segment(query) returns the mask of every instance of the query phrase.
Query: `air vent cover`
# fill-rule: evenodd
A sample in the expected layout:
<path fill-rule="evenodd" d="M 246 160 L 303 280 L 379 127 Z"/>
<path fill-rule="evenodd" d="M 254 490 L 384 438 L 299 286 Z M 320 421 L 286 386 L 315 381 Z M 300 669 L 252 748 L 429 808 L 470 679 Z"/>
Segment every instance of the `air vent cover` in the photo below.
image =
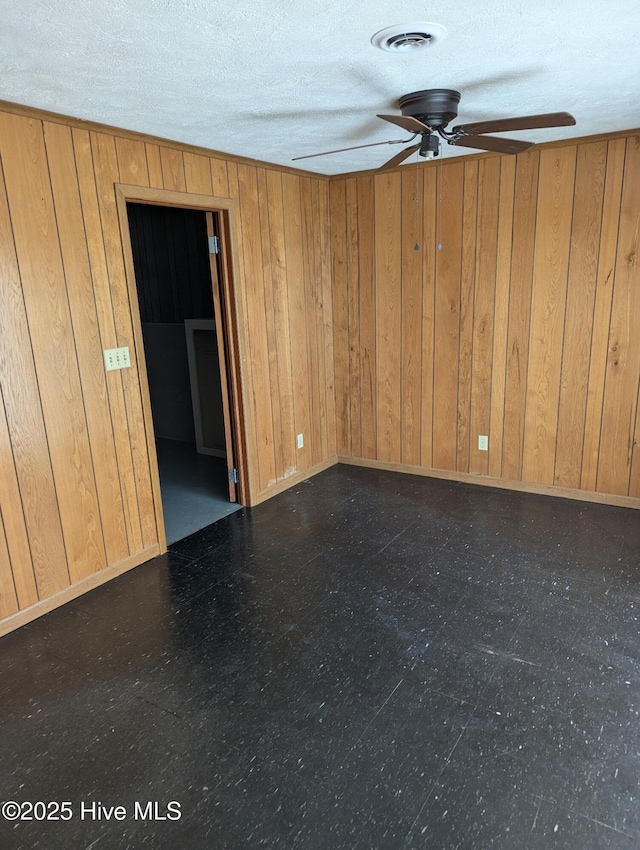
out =
<path fill-rule="evenodd" d="M 447 30 L 444 26 L 431 22 L 418 22 L 407 24 L 397 25 L 383 29 L 374 35 L 370 41 L 373 45 L 389 52 L 402 53 L 408 53 L 426 49 L 447 37 Z"/>

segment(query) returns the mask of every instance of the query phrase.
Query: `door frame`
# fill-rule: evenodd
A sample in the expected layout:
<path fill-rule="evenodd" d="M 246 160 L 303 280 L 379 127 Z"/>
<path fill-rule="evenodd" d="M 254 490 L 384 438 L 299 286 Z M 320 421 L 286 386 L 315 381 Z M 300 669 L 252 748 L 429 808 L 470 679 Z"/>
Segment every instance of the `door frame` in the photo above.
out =
<path fill-rule="evenodd" d="M 233 258 L 237 256 L 236 205 L 234 199 L 116 183 L 115 188 L 132 322 L 135 351 L 134 356 L 140 380 L 144 422 L 160 551 L 165 552 L 167 547 L 160 487 L 160 481 L 140 313 L 127 208 L 128 202 L 196 210 L 217 214 L 220 244 L 220 298 L 225 330 L 224 346 L 228 380 L 230 416 L 236 466 L 238 470 L 237 499 L 239 504 L 251 505 L 250 475 L 247 450 L 249 421 L 245 415 L 244 383 L 242 373 L 243 352 L 245 347 L 241 320 L 242 304 L 238 303 L 242 290 L 235 285 L 234 263 Z"/>

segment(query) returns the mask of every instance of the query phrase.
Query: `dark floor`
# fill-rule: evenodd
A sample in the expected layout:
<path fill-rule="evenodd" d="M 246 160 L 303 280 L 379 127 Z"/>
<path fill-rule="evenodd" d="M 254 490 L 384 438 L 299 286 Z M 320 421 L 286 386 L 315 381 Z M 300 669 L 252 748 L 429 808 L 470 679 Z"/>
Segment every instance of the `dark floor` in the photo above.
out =
<path fill-rule="evenodd" d="M 639 848 L 640 842 L 640 514 L 629 510 L 342 466 L 327 471 L 253 510 L 243 509 L 170 548 L 171 552 L 0 640 L 1 800 L 72 802 L 73 818 L 67 822 L 0 821 L 0 847 L 72 850 L 292 848 L 327 850 L 418 847 L 451 850 L 455 848 Z M 136 821 L 134 802 L 180 803 L 182 820 Z M 81 806 L 100 802 L 103 819 L 81 818 Z M 110 806 L 127 810 L 123 822 L 105 821 Z"/>
<path fill-rule="evenodd" d="M 230 502 L 227 464 L 225 459 L 198 453 L 195 444 L 173 440 L 157 438 L 156 443 L 164 518 L 167 542 L 172 543 L 199 530 L 238 509 L 238 505 Z"/>

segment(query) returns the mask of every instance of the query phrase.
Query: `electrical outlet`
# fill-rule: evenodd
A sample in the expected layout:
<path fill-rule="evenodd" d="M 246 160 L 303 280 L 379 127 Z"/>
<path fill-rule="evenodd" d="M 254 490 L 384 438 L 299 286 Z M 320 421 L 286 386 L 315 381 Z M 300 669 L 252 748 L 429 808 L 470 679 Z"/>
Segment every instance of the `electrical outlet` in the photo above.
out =
<path fill-rule="evenodd" d="M 303 434 L 298 434 L 297 437 L 297 448 L 301 450 L 304 446 L 304 438 Z"/>
<path fill-rule="evenodd" d="M 116 370 L 124 368 L 128 368 L 131 366 L 130 359 L 129 349 L 127 346 L 118 348 L 104 350 L 104 355 L 105 367 L 107 371 Z"/>
<path fill-rule="evenodd" d="M 488 451 L 488 435 L 478 435 L 478 449 L 482 451 Z"/>

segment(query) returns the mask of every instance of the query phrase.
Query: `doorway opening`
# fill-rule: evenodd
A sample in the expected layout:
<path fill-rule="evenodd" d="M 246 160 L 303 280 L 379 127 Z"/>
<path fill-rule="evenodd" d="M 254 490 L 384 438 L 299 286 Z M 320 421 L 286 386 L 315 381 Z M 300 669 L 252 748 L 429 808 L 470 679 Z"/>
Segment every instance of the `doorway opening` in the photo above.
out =
<path fill-rule="evenodd" d="M 130 236 L 160 480 L 160 489 L 167 543 L 175 542 L 231 513 L 241 507 L 236 500 L 237 473 L 235 469 L 224 321 L 220 298 L 220 281 L 222 275 L 218 213 L 128 201 L 126 205 Z"/>

